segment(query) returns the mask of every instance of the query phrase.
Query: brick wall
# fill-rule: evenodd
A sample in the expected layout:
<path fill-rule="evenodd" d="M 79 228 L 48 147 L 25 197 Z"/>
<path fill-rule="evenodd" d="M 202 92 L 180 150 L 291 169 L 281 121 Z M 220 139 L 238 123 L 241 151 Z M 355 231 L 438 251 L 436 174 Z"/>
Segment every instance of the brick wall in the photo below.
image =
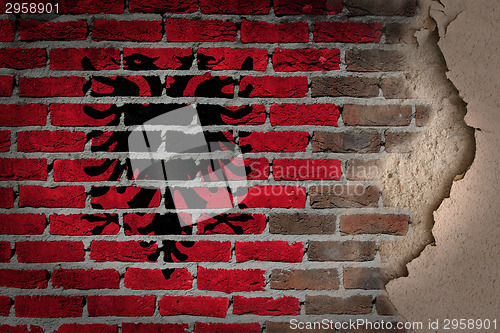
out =
<path fill-rule="evenodd" d="M 378 249 L 381 243 L 404 237 L 411 229 L 411 213 L 384 206 L 377 173 L 385 156 L 412 148 L 403 144 L 426 123 L 428 108 L 412 97 L 404 49 L 413 41 L 405 25 L 417 11 L 415 1 L 274 0 L 242 1 L 231 0 L 125 1 L 59 1 L 60 15 L 2 15 L 0 22 L 0 151 L 0 207 L 0 315 L 4 324 L 0 329 L 9 332 L 251 332 L 281 332 L 292 317 L 310 321 L 327 318 L 338 321 L 354 318 L 389 321 L 397 319 L 383 291 L 382 259 Z M 176 210 L 165 183 L 139 179 L 132 166 L 127 140 L 132 129 L 154 117 L 195 102 L 205 137 L 237 145 L 243 154 L 248 188 L 247 194 L 231 193 L 233 208 L 225 207 L 217 194 L 228 194 L 223 186 L 202 197 L 205 208 Z M 170 139 L 165 128 L 152 126 L 147 135 L 158 140 L 153 149 L 160 155 Z M 199 178 L 175 186 L 206 186 Z M 174 140 L 183 140 L 183 133 L 178 132 Z"/>

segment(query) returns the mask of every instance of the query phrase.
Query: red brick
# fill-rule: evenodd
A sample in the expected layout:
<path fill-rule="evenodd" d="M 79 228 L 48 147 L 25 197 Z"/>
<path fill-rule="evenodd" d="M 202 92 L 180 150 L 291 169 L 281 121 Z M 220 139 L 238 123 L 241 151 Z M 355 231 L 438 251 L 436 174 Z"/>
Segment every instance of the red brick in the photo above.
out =
<path fill-rule="evenodd" d="M 227 297 L 189 296 L 164 296 L 159 300 L 160 315 L 165 316 L 188 315 L 197 316 L 214 317 L 225 318 L 229 304 L 229 300 Z"/>
<path fill-rule="evenodd" d="M 93 188 L 91 192 L 91 204 L 93 208 L 102 209 L 107 209 L 116 208 L 120 209 L 133 208 L 145 208 L 158 207 L 161 200 L 161 191 L 158 189 L 150 189 L 128 186 L 130 187 L 110 187 L 106 193 L 101 195 L 97 195 L 98 190 L 99 192 L 104 188 Z M 147 201 L 136 203 L 132 203 L 133 199 L 137 198 L 138 196 L 145 195 L 145 193 L 152 194 L 147 197 L 149 201 Z"/>
<path fill-rule="evenodd" d="M 318 160 L 308 159 L 273 159 L 273 175 L 275 180 L 307 180 L 311 179 L 316 180 L 339 180 L 341 175 L 341 161 L 334 159 L 322 159 Z"/>
<path fill-rule="evenodd" d="M 0 180 L 47 180 L 47 159 L 0 159 Z"/>
<path fill-rule="evenodd" d="M 48 272 L 44 270 L 26 270 L 4 269 L 0 269 L 0 286 L 3 287 L 13 288 L 28 289 L 43 289 L 47 288 L 49 276 Z"/>
<path fill-rule="evenodd" d="M 323 71 L 338 70 L 340 67 L 340 49 L 276 49 L 273 54 L 272 61 L 274 70 L 279 72 L 280 71 L 286 72 L 295 71 Z"/>
<path fill-rule="evenodd" d="M 95 14 L 100 13 L 115 14 L 119 14 L 123 13 L 125 5 L 123 0 L 58 0 L 59 8 L 59 12 L 62 14 Z"/>
<path fill-rule="evenodd" d="M 35 152 L 39 151 L 48 152 L 78 152 L 83 151 L 86 141 L 86 136 L 84 132 L 54 131 L 27 131 L 23 132 L 19 132 L 17 135 L 18 151 L 25 152 Z"/>
<path fill-rule="evenodd" d="M 125 235 L 129 236 L 132 235 L 141 235 L 145 234 L 150 235 L 173 234 L 192 234 L 192 218 L 191 214 L 179 212 L 181 213 L 169 213 L 165 214 L 153 213 L 134 213 L 124 214 L 123 221 Z"/>
<path fill-rule="evenodd" d="M 11 138 L 10 131 L 6 130 L 8 131 L 0 131 L 0 152 L 5 152 L 10 150 L 11 142 Z M 1 195 L 0 193 L 0 197 L 1 199 Z"/>
<path fill-rule="evenodd" d="M 201 12 L 205 14 L 238 14 L 249 15 L 264 14 L 268 14 L 270 10 L 270 0 L 205 0 L 201 0 Z"/>
<path fill-rule="evenodd" d="M 79 159 L 75 160 L 54 160 L 54 181 L 96 181 L 119 180 L 120 178 L 122 169 L 118 160 L 112 160 L 102 159 L 98 160 L 86 159 Z M 94 176 L 86 173 L 85 170 L 97 169 L 101 170 L 100 165 L 105 169 L 99 174 Z"/>
<path fill-rule="evenodd" d="M 260 158 L 256 159 L 244 159 L 244 164 L 247 172 L 246 177 L 247 180 L 267 180 L 269 176 L 269 161 L 265 158 Z M 233 178 L 228 177 L 229 180 Z"/>
<path fill-rule="evenodd" d="M 199 322 L 195 324 L 194 331 L 196 333 L 213 333 L 217 332 L 224 333 L 232 333 L 236 332 L 245 333 L 261 333 L 261 327 L 259 323 L 207 323 Z"/>
<path fill-rule="evenodd" d="M 153 333 L 151 332 L 160 333 L 186 333 L 189 326 L 189 324 L 167 324 L 145 323 L 131 323 L 123 322 L 122 325 L 122 333 Z"/>
<path fill-rule="evenodd" d="M 165 261 L 182 262 L 228 262 L 231 258 L 231 243 L 227 241 L 222 242 L 210 241 L 182 242 L 176 242 L 176 247 L 179 252 L 185 255 L 185 258 L 178 258 L 177 256 L 170 254 L 167 258 L 167 252 L 165 252 Z"/>
<path fill-rule="evenodd" d="M 11 246 L 10 242 L 4 241 L 0 241 L 0 262 L 9 262 L 11 257 L 12 249 L 11 251 Z"/>
<path fill-rule="evenodd" d="M 247 49 L 219 48 L 200 48 L 197 52 L 198 69 L 207 70 L 248 70 L 265 71 L 267 67 L 268 51 L 264 49 Z"/>
<path fill-rule="evenodd" d="M 63 324 L 53 333 L 118 333 L 118 325 L 94 324 Z"/>
<path fill-rule="evenodd" d="M 298 242 L 290 244 L 286 241 L 258 241 L 254 242 L 236 242 L 235 247 L 236 262 L 243 262 L 252 260 L 261 261 L 294 262 L 302 262 L 304 251 L 302 242 Z"/>
<path fill-rule="evenodd" d="M 132 262 L 157 261 L 148 259 L 148 257 L 156 252 L 158 247 L 155 242 L 151 243 L 136 241 L 117 242 L 115 241 L 92 241 L 90 248 L 90 259 L 99 262 L 113 261 Z"/>
<path fill-rule="evenodd" d="M 47 59 L 47 54 L 44 49 L 36 48 L 4 48 L 0 50 L 0 68 L 25 69 L 30 69 L 42 67 L 46 65 Z"/>
<path fill-rule="evenodd" d="M 30 104 L 24 105 L 4 104 L 0 106 L 0 126 L 18 127 L 19 126 L 42 126 L 46 124 L 47 120 L 47 107 L 42 104 Z"/>
<path fill-rule="evenodd" d="M 19 189 L 19 207 L 39 207 L 62 208 L 70 207 L 71 208 L 85 208 L 86 193 L 84 186 L 62 186 L 51 188 L 47 188 L 39 186 L 21 186 Z"/>
<path fill-rule="evenodd" d="M 335 314 L 348 314 L 353 315 L 370 314 L 372 311 L 372 296 L 356 295 L 346 298 L 323 295 L 312 296 L 306 295 L 305 306 L 306 314 L 314 315 Z"/>
<path fill-rule="evenodd" d="M 306 290 L 310 289 L 315 290 L 335 290 L 339 289 L 339 282 L 338 271 L 335 269 L 317 269 L 295 270 L 273 269 L 270 279 L 271 289 L 288 290 L 292 289 L 299 290 Z"/>
<path fill-rule="evenodd" d="M 277 131 L 275 132 L 254 132 L 250 133 L 246 132 L 240 132 L 238 145 L 240 145 L 242 152 L 305 152 L 308 142 L 308 132 Z"/>
<path fill-rule="evenodd" d="M 359 267 L 344 267 L 344 287 L 347 289 L 362 289 L 366 290 L 377 289 L 383 289 L 385 285 L 385 280 L 380 269 L 381 268 Z"/>
<path fill-rule="evenodd" d="M 246 196 L 240 197 L 238 199 L 239 207 L 246 208 L 305 208 L 306 194 L 306 190 L 304 187 L 286 186 L 255 186 L 249 188 Z"/>
<path fill-rule="evenodd" d="M 82 317 L 84 302 L 84 297 L 74 297 L 45 295 L 41 295 L 39 296 L 16 296 L 14 301 L 16 317 L 47 318 L 80 317 Z"/>
<path fill-rule="evenodd" d="M 21 41 L 38 41 L 42 40 L 47 41 L 62 41 L 81 40 L 85 40 L 87 36 L 87 22 L 84 20 L 64 22 L 39 21 L 31 20 L 29 21 L 21 21 L 20 26 L 20 37 Z"/>
<path fill-rule="evenodd" d="M 265 316 L 300 315 L 300 302 L 298 298 L 286 296 L 275 299 L 271 297 L 261 297 L 249 298 L 241 296 L 233 296 L 233 314 L 242 315 L 248 314 Z"/>
<path fill-rule="evenodd" d="M 340 114 L 340 109 L 338 106 L 331 104 L 312 104 L 308 105 L 304 104 L 275 104 L 270 106 L 270 120 L 272 126 L 300 126 L 304 125 L 327 126 L 338 126 L 337 122 Z"/>
<path fill-rule="evenodd" d="M 91 269 L 87 270 L 83 269 L 59 269 L 52 272 L 52 283 L 54 288 L 73 289 L 79 289 L 83 290 L 94 289 L 119 289 L 119 272 L 114 269 L 109 269 L 99 270 Z"/>
<path fill-rule="evenodd" d="M 407 126 L 410 124 L 412 116 L 412 110 L 410 105 L 345 105 L 342 116 L 346 126 Z"/>
<path fill-rule="evenodd" d="M 244 43 L 304 43 L 309 41 L 308 22 L 285 23 L 275 24 L 264 22 L 254 21 L 250 21 L 243 19 L 241 25 L 241 41 Z"/>
<path fill-rule="evenodd" d="M 308 86 L 307 77 L 269 77 L 271 76 L 257 77 L 246 76 L 241 79 L 238 96 L 241 97 L 251 98 L 255 97 L 272 98 L 296 98 L 305 97 L 308 91 Z"/>
<path fill-rule="evenodd" d="M 0 97 L 9 97 L 12 95 L 14 82 L 14 78 L 11 76 L 6 76 L 2 75 L 1 77 L 0 75 Z"/>
<path fill-rule="evenodd" d="M 263 105 L 256 105 L 258 104 L 239 106 L 223 106 L 211 104 L 199 104 L 197 107 L 198 115 L 202 126 L 217 125 L 259 125 L 264 124 L 266 117 L 266 107 Z"/>
<path fill-rule="evenodd" d="M 274 11 L 276 15 L 285 15 L 322 14 L 326 14 L 330 15 L 342 13 L 342 0 L 274 0 Z"/>
<path fill-rule="evenodd" d="M 198 4 L 196 0 L 175 0 L 171 1 L 157 0 L 129 0 L 129 12 L 152 13 L 162 14 L 167 13 L 191 13 L 197 11 L 198 7 Z"/>
<path fill-rule="evenodd" d="M 50 50 L 50 70 L 91 70 L 120 69 L 120 58 L 119 49 L 113 48 L 58 48 Z M 84 63 L 86 67 L 84 69 Z M 91 68 L 88 68 L 89 64 Z"/>
<path fill-rule="evenodd" d="M 210 269 L 202 267 L 198 267 L 197 283 L 198 289 L 203 290 L 221 291 L 227 293 L 242 291 L 261 291 L 265 290 L 265 285 L 264 270 L 256 269 L 238 270 L 216 269 Z"/>
<path fill-rule="evenodd" d="M 13 188 L 5 187 L 0 187 L 0 208 L 11 208 L 13 207 L 14 195 Z"/>
<path fill-rule="evenodd" d="M 245 214 L 235 213 L 233 214 L 224 214 L 213 217 L 209 217 L 208 215 L 202 215 L 199 220 L 197 226 L 197 234 L 261 234 L 264 230 L 266 226 L 266 216 L 262 214 Z"/>
<path fill-rule="evenodd" d="M 94 126 L 117 125 L 119 121 L 119 114 L 112 112 L 117 109 L 111 104 L 50 104 L 51 121 L 52 125 L 59 126 Z M 96 114 L 96 118 L 90 116 L 85 113 L 86 110 Z M 43 120 L 43 126 L 45 123 L 46 114 Z"/>
<path fill-rule="evenodd" d="M 81 97 L 85 95 L 84 89 L 87 80 L 83 77 L 46 77 L 42 78 L 32 77 L 21 77 L 19 80 L 19 96 L 24 97 Z"/>
<path fill-rule="evenodd" d="M 108 235 L 117 234 L 120 228 L 118 222 L 118 214 L 92 214 L 94 215 L 82 214 L 58 215 L 55 214 L 50 216 L 50 233 L 54 235 L 76 235 L 80 236 L 87 235 Z M 115 223 L 111 223 L 110 221 L 116 221 Z"/>
<path fill-rule="evenodd" d="M 45 227 L 46 222 L 45 215 L 41 214 L 0 214 L 0 234 L 25 235 L 38 235 L 43 234 Z"/>
<path fill-rule="evenodd" d="M 183 19 L 166 19 L 166 37 L 168 42 L 234 42 L 235 40 L 237 28 L 235 23 L 230 21 L 214 20 L 200 20 L 202 21 Z"/>
<path fill-rule="evenodd" d="M 16 252 L 18 256 L 18 262 L 31 263 L 69 262 L 84 261 L 85 252 L 84 251 L 84 246 L 82 242 L 70 241 L 24 241 L 16 243 Z"/>
<path fill-rule="evenodd" d="M 5 296 L 0 296 L 0 316 L 9 316 L 10 312 L 12 298 Z M 0 329 L 1 331 L 1 326 Z"/>
<path fill-rule="evenodd" d="M 7 19 L 3 20 L 0 20 L 0 42 L 10 42 L 14 40 L 15 32 L 15 21 L 11 20 L 5 20 Z"/>
<path fill-rule="evenodd" d="M 308 256 L 309 261 L 353 261 L 358 262 L 374 260 L 376 252 L 376 246 L 375 242 L 346 241 L 309 241 Z"/>
<path fill-rule="evenodd" d="M 194 58 L 192 50 L 188 48 L 124 48 L 123 52 L 124 64 L 124 69 L 132 70 L 147 69 L 190 69 L 192 61 L 190 62 L 188 67 L 181 61 L 183 58 L 191 60 Z"/>
<path fill-rule="evenodd" d="M 0 325 L 0 331 L 4 333 L 42 333 L 44 332 L 42 328 L 38 326 L 34 325 L 30 325 L 30 328 L 28 328 L 28 325 L 19 325 L 15 326 L 5 325 Z M 2 12 L 2 10 L 0 7 L 0 12 Z"/>
<path fill-rule="evenodd" d="M 164 290 L 177 289 L 191 289 L 192 287 L 193 277 L 187 268 L 163 269 L 164 270 L 156 269 L 127 268 L 124 279 L 125 287 L 130 289 L 147 290 L 155 290 L 160 289 Z"/>
<path fill-rule="evenodd" d="M 234 98 L 234 85 L 235 81 L 232 77 L 226 76 L 212 76 L 210 72 L 203 75 L 185 76 L 167 76 L 166 81 L 166 95 L 172 97 L 198 97 L 221 98 Z M 213 89 L 207 89 L 208 86 L 213 86 Z"/>
<path fill-rule="evenodd" d="M 87 296 L 87 305 L 89 317 L 106 316 L 140 317 L 149 316 L 153 316 L 155 309 L 155 296 L 151 295 L 152 296 Z"/>
<path fill-rule="evenodd" d="M 404 235 L 407 233 L 409 225 L 409 216 L 405 215 L 377 214 L 360 214 L 358 215 L 343 215 L 340 219 L 340 230 L 342 235 L 365 234 L 379 234 Z"/>
<path fill-rule="evenodd" d="M 383 27 L 382 23 L 372 23 L 350 22 L 316 22 L 315 24 L 313 36 L 314 36 L 314 42 L 329 42 L 352 43 L 373 43 L 380 42 Z"/>
<path fill-rule="evenodd" d="M 146 21 L 142 20 L 126 21 L 120 21 L 113 19 L 109 20 L 103 19 L 98 19 L 93 22 L 92 39 L 95 41 L 102 41 L 106 40 L 113 41 L 124 41 L 147 42 L 157 42 L 161 40 L 162 36 L 162 31 L 161 33 L 162 26 L 161 21 Z"/>

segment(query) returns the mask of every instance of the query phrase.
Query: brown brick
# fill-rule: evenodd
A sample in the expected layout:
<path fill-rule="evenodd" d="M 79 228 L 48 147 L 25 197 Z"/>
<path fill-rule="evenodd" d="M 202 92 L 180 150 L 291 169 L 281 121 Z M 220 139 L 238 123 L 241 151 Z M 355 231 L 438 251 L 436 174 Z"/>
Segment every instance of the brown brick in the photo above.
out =
<path fill-rule="evenodd" d="M 413 150 L 413 147 L 417 144 L 416 139 L 419 133 L 399 132 L 386 132 L 385 137 L 385 150 L 389 153 L 407 153 Z"/>
<path fill-rule="evenodd" d="M 276 269 L 272 271 L 271 278 L 271 289 L 290 289 L 303 290 L 307 289 L 320 290 L 324 290 L 339 289 L 339 280 L 338 271 L 335 269 L 318 269 L 296 270 Z"/>
<path fill-rule="evenodd" d="M 398 313 L 396 309 L 390 300 L 388 296 L 384 295 L 381 295 L 376 298 L 375 306 L 378 314 L 381 315 L 394 316 L 398 315 Z"/>
<path fill-rule="evenodd" d="M 360 181 L 375 180 L 379 178 L 381 171 L 381 167 L 380 160 L 369 160 L 354 159 L 347 161 L 345 175 L 348 180 L 356 180 Z"/>
<path fill-rule="evenodd" d="M 364 15 L 375 16 L 413 16 L 416 12 L 416 0 L 400 0 L 396 1 L 378 0 L 350 0 L 345 2 L 345 6 L 349 11 L 349 16 L 360 16 Z"/>
<path fill-rule="evenodd" d="M 342 215 L 340 221 L 340 230 L 342 235 L 353 234 L 381 234 L 404 235 L 408 232 L 409 219 L 409 215 L 381 214 L 358 214 L 356 215 Z"/>
<path fill-rule="evenodd" d="M 381 87 L 383 95 L 386 99 L 405 99 L 414 98 L 414 94 L 413 90 L 410 86 L 410 82 L 409 79 L 403 78 L 384 78 L 381 82 Z"/>
<path fill-rule="evenodd" d="M 312 96 L 315 97 L 328 96 L 337 97 L 341 96 L 360 97 L 377 97 L 379 94 L 379 78 L 342 77 L 314 77 L 312 80 Z"/>
<path fill-rule="evenodd" d="M 401 52 L 394 50 L 389 50 L 367 49 L 365 50 L 351 49 L 346 51 L 346 63 L 348 71 L 363 72 L 393 71 L 401 71 L 405 69 L 406 65 L 405 58 Z"/>
<path fill-rule="evenodd" d="M 371 131 L 353 131 L 349 132 L 314 132 L 312 140 L 313 152 L 324 152 L 347 153 L 378 153 L 380 149 L 381 141 L 379 133 Z"/>
<path fill-rule="evenodd" d="M 342 116 L 345 126 L 406 126 L 410 124 L 412 115 L 411 105 L 345 105 Z"/>
<path fill-rule="evenodd" d="M 311 261 L 354 261 L 358 262 L 365 261 L 370 261 L 374 259 L 376 252 L 376 246 L 375 242 L 368 241 L 364 242 L 356 241 L 345 241 L 341 242 L 337 241 L 309 241 L 308 258 Z"/>
<path fill-rule="evenodd" d="M 282 213 L 271 214 L 269 218 L 269 228 L 271 234 L 331 234 L 335 233 L 336 227 L 336 217 L 333 215 L 312 215 L 300 213 L 290 214 Z"/>
<path fill-rule="evenodd" d="M 356 267 L 345 267 L 344 270 L 344 287 L 347 289 L 363 289 L 367 290 L 376 289 L 383 289 L 385 285 L 385 281 L 380 269 L 378 268 Z"/>
<path fill-rule="evenodd" d="M 418 105 L 417 107 L 416 105 L 416 112 L 415 116 L 416 122 L 416 126 L 420 127 L 428 125 L 431 117 L 431 107 L 422 105 Z"/>
<path fill-rule="evenodd" d="M 266 328 L 265 332 L 268 333 L 297 333 L 295 332 L 304 333 L 331 333 L 334 332 L 330 329 L 319 329 L 321 328 L 313 329 L 315 328 L 309 329 L 292 329 L 290 326 L 290 322 L 268 322 L 270 321 L 266 322 Z"/>
<path fill-rule="evenodd" d="M 417 41 L 415 35 L 416 29 L 412 28 L 409 24 L 393 23 L 388 23 L 386 26 L 386 30 L 385 34 L 386 38 L 386 43 L 391 44 L 415 44 Z"/>
<path fill-rule="evenodd" d="M 377 207 L 379 198 L 379 189 L 375 186 L 370 186 L 366 187 L 362 185 L 334 185 L 332 186 L 314 186 L 310 188 L 310 203 L 312 208 L 320 209 L 329 208 L 352 208 Z"/>
<path fill-rule="evenodd" d="M 305 304 L 306 314 L 351 314 L 355 315 L 360 314 L 368 314 L 372 312 L 372 297 L 368 296 L 356 295 L 348 298 L 334 297 L 324 295 L 314 296 L 310 296 L 306 296 Z"/>

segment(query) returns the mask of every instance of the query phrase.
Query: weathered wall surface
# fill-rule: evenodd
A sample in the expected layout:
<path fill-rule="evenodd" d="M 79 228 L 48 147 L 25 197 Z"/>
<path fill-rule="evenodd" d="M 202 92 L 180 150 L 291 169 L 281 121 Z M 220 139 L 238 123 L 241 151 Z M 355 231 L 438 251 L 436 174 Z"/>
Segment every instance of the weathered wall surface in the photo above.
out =
<path fill-rule="evenodd" d="M 430 14 L 437 21 L 440 33 L 439 46 L 443 53 L 449 71 L 447 75 L 459 91 L 460 95 L 467 104 L 467 114 L 465 118 L 468 125 L 475 128 L 476 152 L 474 161 L 464 178 L 454 183 L 449 198 L 444 200 L 434 215 L 435 223 L 432 232 L 435 239 L 435 246 L 428 246 L 420 255 L 408 265 L 409 276 L 391 281 L 387 286 L 390 298 L 402 316 L 411 321 L 441 320 L 440 330 L 427 329 L 428 332 L 442 331 L 443 319 L 497 319 L 500 311 L 500 271 L 499 266 L 500 254 L 498 217 L 500 213 L 498 163 L 500 156 L 499 142 L 500 138 L 499 85 L 500 69 L 498 56 L 500 41 L 499 27 L 500 13 L 498 2 L 491 0 L 469 1 L 434 1 Z"/>

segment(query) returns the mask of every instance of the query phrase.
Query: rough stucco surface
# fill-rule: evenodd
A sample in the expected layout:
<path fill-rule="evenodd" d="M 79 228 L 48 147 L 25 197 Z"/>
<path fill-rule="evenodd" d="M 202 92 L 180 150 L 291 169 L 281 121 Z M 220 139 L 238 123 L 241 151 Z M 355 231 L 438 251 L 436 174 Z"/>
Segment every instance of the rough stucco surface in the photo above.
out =
<path fill-rule="evenodd" d="M 498 95 L 500 70 L 498 55 L 500 44 L 499 24 L 500 9 L 496 0 L 434 1 L 429 14 L 436 20 L 440 33 L 439 45 L 449 70 L 447 75 L 456 87 L 467 106 L 466 124 L 475 128 L 476 150 L 474 162 L 463 178 L 453 184 L 449 198 L 445 199 L 434 214 L 435 224 L 432 230 L 435 242 L 432 246 L 427 246 L 421 254 L 407 265 L 409 276 L 390 281 L 387 288 L 390 298 L 401 315 L 408 321 L 422 321 L 427 324 L 428 319 L 441 319 L 441 330 L 426 330 L 432 332 L 442 331 L 443 318 L 472 319 L 482 318 L 497 319 L 500 311 L 500 269 L 498 264 L 500 257 L 500 230 L 498 223 L 500 208 L 498 193 L 500 189 L 498 170 L 500 131 L 500 99 Z"/>

